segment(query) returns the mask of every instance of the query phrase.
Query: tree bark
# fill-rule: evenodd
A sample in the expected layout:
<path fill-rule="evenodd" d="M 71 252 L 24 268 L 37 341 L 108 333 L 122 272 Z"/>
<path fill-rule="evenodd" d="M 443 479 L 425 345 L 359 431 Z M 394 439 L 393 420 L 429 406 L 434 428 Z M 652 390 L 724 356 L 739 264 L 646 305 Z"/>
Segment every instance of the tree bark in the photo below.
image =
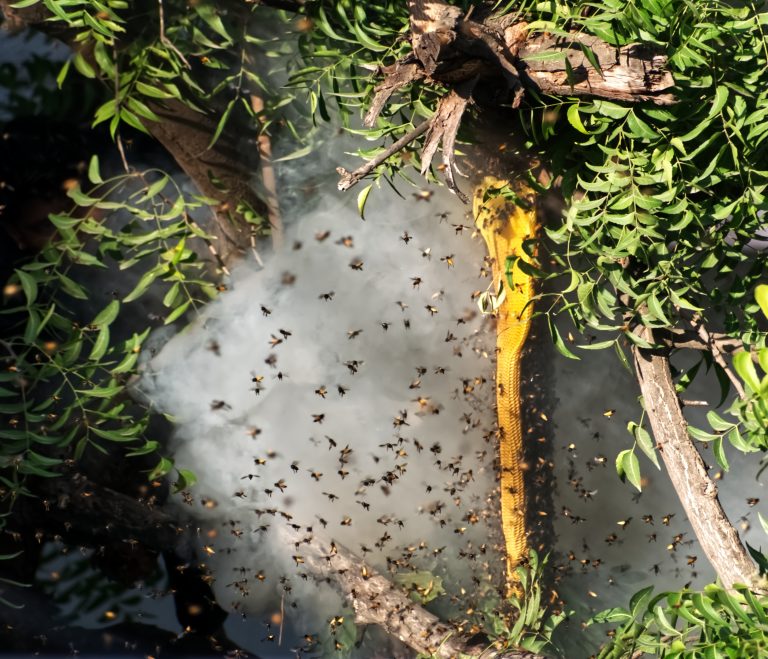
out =
<path fill-rule="evenodd" d="M 708 477 L 704 462 L 687 431 L 687 422 L 683 415 L 671 375 L 668 356 L 636 346 L 632 348 L 637 377 L 659 452 L 667 469 L 670 478 L 703 551 L 712 565 L 724 587 L 730 588 L 739 583 L 755 588 L 758 580 L 758 569 L 749 557 L 739 538 L 738 533 L 728 520 L 719 501 L 715 483 Z M 653 343 L 651 330 L 645 327 L 642 338 Z"/>
<path fill-rule="evenodd" d="M 395 637 L 419 653 L 444 659 L 457 659 L 461 657 L 475 657 L 483 659 L 544 659 L 544 657 L 523 650 L 501 651 L 489 645 L 471 645 L 458 634 L 456 630 L 411 600 L 407 594 L 343 546 L 332 542 L 326 543 L 316 536 L 301 547 L 304 563 L 317 576 L 330 578 L 339 589 L 355 613 L 355 622 L 362 625 L 373 624 L 381 626 L 387 634 Z"/>

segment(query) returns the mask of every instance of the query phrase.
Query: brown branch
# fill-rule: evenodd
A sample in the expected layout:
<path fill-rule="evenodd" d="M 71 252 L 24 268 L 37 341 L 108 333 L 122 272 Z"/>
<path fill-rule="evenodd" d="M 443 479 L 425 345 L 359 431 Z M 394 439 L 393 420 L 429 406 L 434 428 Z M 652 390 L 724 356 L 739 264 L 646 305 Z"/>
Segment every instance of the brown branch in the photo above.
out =
<path fill-rule="evenodd" d="M 739 396 L 742 400 L 746 400 L 746 393 L 740 381 L 732 371 L 725 360 L 717 344 L 712 338 L 701 319 L 696 315 L 689 321 L 701 339 L 707 346 L 715 361 L 724 371 Z"/>
<path fill-rule="evenodd" d="M 271 231 L 273 249 L 278 249 L 283 243 L 283 226 L 280 212 L 276 178 L 272 161 L 271 141 L 267 133 L 261 132 L 257 138 L 260 171 L 264 190 L 263 200 L 266 205 Z M 264 110 L 264 101 L 259 95 L 251 94 L 251 106 L 254 112 L 258 117 Z"/>
<path fill-rule="evenodd" d="M 715 483 L 708 477 L 704 463 L 687 430 L 687 422 L 683 415 L 671 375 L 668 356 L 634 346 L 632 349 L 637 377 L 656 442 L 670 478 L 698 540 L 703 550 L 724 586 L 729 589 L 738 582 L 755 588 L 759 572 L 742 545 L 737 532 L 727 518 L 720 504 Z M 655 342 L 650 328 L 637 328 L 634 332 L 650 343 Z"/>
<path fill-rule="evenodd" d="M 675 102 L 675 97 L 669 93 L 661 93 L 674 86 L 674 79 L 666 69 L 666 57 L 646 45 L 632 44 L 618 48 L 590 35 L 573 33 L 565 37 L 558 37 L 547 34 L 537 34 L 525 40 L 518 52 L 518 56 L 525 66 L 525 75 L 532 84 L 545 93 L 557 95 L 586 95 L 628 102 L 651 101 L 658 105 L 668 105 Z M 599 72 L 586 56 L 582 48 L 590 48 L 600 66 Z M 544 53 L 561 53 L 562 59 L 530 59 Z M 571 79 L 566 68 L 566 59 L 570 65 Z"/>
<path fill-rule="evenodd" d="M 192 550 L 187 530 L 179 525 L 177 520 L 163 511 L 140 502 L 132 497 L 95 483 L 76 473 L 56 478 L 38 479 L 35 489 L 36 498 L 20 499 L 13 511 L 16 523 L 34 528 L 41 527 L 53 532 L 58 531 L 89 544 L 119 541 L 130 543 L 139 543 L 147 548 L 160 552 L 175 551 L 185 560 L 192 559 Z"/>
<path fill-rule="evenodd" d="M 332 579 L 355 613 L 355 623 L 360 624 L 375 624 L 381 626 L 386 633 L 396 638 L 418 652 L 443 659 L 454 659 L 461 656 L 488 659 L 543 659 L 543 657 L 524 651 L 502 651 L 486 646 L 473 646 L 460 636 L 457 631 L 411 600 L 408 595 L 370 567 L 360 558 L 342 546 L 332 542 L 325 544 L 316 536 L 301 547 L 302 557 L 306 566 L 319 577 Z"/>
<path fill-rule="evenodd" d="M 455 165 L 455 157 L 454 150 L 456 137 L 464 112 L 470 101 L 471 93 L 476 81 L 472 80 L 464 83 L 451 91 L 440 100 L 435 113 L 429 126 L 422 151 L 422 161 L 421 174 L 425 175 L 429 170 L 434 155 L 441 141 L 443 145 L 442 151 L 445 176 L 449 187 L 464 203 L 468 202 L 467 196 L 460 191 L 456 185 L 453 173 Z"/>
<path fill-rule="evenodd" d="M 348 172 L 344 167 L 336 168 L 341 177 L 337 185 L 338 190 L 345 191 L 352 187 L 379 165 L 427 131 L 430 126 L 432 120 L 428 119 L 418 125 L 408 133 L 395 142 L 375 157 L 357 169 L 352 172 Z"/>
<path fill-rule="evenodd" d="M 714 332 L 708 332 L 708 340 L 703 339 L 698 332 L 690 331 L 679 329 L 675 329 L 670 332 L 670 337 L 659 337 L 661 343 L 669 347 L 693 349 L 703 351 L 710 351 L 713 344 L 721 354 L 730 354 L 740 351 L 744 349 L 743 343 L 740 339 L 736 339 L 725 334 Z"/>

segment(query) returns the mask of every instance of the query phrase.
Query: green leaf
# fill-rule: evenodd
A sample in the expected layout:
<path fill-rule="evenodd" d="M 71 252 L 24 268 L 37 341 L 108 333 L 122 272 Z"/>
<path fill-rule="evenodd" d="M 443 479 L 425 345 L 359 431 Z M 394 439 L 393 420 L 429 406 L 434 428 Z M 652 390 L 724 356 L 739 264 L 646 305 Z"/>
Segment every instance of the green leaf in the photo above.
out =
<path fill-rule="evenodd" d="M 366 203 L 372 188 L 373 184 L 371 183 L 361 190 L 357 198 L 357 206 L 359 215 L 362 220 L 365 220 L 364 211 Z"/>
<path fill-rule="evenodd" d="M 164 326 L 170 324 L 176 320 L 182 315 L 186 312 L 191 303 L 190 299 L 179 306 L 170 313 L 166 318 L 164 322 Z"/>
<path fill-rule="evenodd" d="M 580 360 L 580 357 L 579 357 L 569 350 L 562 338 L 550 314 L 547 317 L 549 329 L 553 342 L 557 350 L 564 356 L 570 359 Z"/>
<path fill-rule="evenodd" d="M 37 298 L 38 292 L 37 280 L 31 275 L 23 270 L 17 269 L 15 271 L 19 279 L 27 301 L 27 306 L 32 305 Z"/>
<path fill-rule="evenodd" d="M 238 98 L 232 98 L 229 102 L 222 115 L 218 123 L 212 138 L 206 149 L 210 149 L 215 145 L 224 129 L 234 106 Z"/>
<path fill-rule="evenodd" d="M 641 478 L 638 458 L 632 450 L 623 451 L 622 464 L 622 468 L 626 478 L 638 491 L 642 491 L 641 482 Z"/>
<path fill-rule="evenodd" d="M 163 476 L 167 474 L 172 470 L 174 465 L 173 461 L 167 458 L 162 457 L 156 466 L 149 472 L 148 476 L 148 480 L 154 480 Z"/>
<path fill-rule="evenodd" d="M 768 285 L 764 284 L 759 284 L 755 289 L 754 295 L 757 302 L 764 316 L 768 319 Z"/>
<path fill-rule="evenodd" d="M 119 312 L 120 306 L 120 302 L 117 300 L 112 300 L 94 319 L 91 324 L 97 327 L 109 326 L 116 318 Z"/>
<path fill-rule="evenodd" d="M 742 351 L 737 353 L 733 357 L 733 365 L 738 374 L 752 392 L 758 392 L 760 389 L 760 381 L 751 357 L 751 353 L 747 351 Z"/>
<path fill-rule="evenodd" d="M 122 299 L 124 303 L 130 302 L 140 297 L 159 275 L 161 271 L 158 267 L 154 267 L 144 274 L 131 292 Z"/>
<path fill-rule="evenodd" d="M 765 534 L 768 535 L 768 522 L 762 514 L 762 513 L 758 512 L 758 516 L 761 526 Z"/>
<path fill-rule="evenodd" d="M 95 153 L 91 158 L 89 163 L 88 172 L 88 177 L 92 184 L 99 184 L 104 182 L 100 174 L 99 167 L 99 162 L 98 157 Z"/>
<path fill-rule="evenodd" d="M 726 86 L 721 86 L 716 89 L 715 98 L 712 107 L 711 107 L 707 118 L 710 119 L 719 114 L 727 102 L 729 94 L 729 90 Z"/>
<path fill-rule="evenodd" d="M 103 357 L 109 347 L 110 337 L 109 325 L 104 325 L 100 327 L 96 340 L 93 345 L 89 358 L 92 361 L 97 362 Z"/>
<path fill-rule="evenodd" d="M 713 410 L 707 411 L 707 419 L 713 429 L 714 430 L 719 433 L 730 431 L 735 424 L 727 422 Z"/>
<path fill-rule="evenodd" d="M 718 435 L 709 433 L 688 424 L 688 433 L 695 439 L 699 441 L 710 442 L 715 440 L 720 436 Z"/>
<path fill-rule="evenodd" d="M 177 493 L 185 489 L 192 487 L 198 480 L 195 473 L 186 469 L 179 469 L 178 472 L 179 476 L 174 488 L 174 492 Z"/>
<path fill-rule="evenodd" d="M 660 468 L 658 458 L 651 436 L 641 425 L 635 424 L 631 424 L 631 431 L 638 445 L 644 453 L 659 470 Z"/>
<path fill-rule="evenodd" d="M 139 448 L 125 454 L 128 457 L 132 457 L 144 455 L 154 452 L 160 448 L 159 442 L 152 440 L 145 442 L 143 447 Z"/>
<path fill-rule="evenodd" d="M 590 134 L 583 124 L 578 111 L 579 103 L 571 104 L 567 111 L 567 118 L 572 127 L 582 134 L 586 135 Z"/>
<path fill-rule="evenodd" d="M 723 446 L 723 437 L 718 437 L 715 441 L 714 439 L 712 446 L 715 459 L 718 464 L 726 473 L 729 469 L 729 464 L 726 457 Z"/>

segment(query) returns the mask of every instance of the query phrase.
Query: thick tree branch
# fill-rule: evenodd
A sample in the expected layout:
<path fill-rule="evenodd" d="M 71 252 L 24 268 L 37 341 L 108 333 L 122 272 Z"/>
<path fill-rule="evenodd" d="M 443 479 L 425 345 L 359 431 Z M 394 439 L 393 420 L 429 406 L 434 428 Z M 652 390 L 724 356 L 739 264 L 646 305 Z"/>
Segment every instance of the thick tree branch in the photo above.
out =
<path fill-rule="evenodd" d="M 216 256 L 226 265 L 238 259 L 252 244 L 254 234 L 237 207 L 244 203 L 264 216 L 269 217 L 269 209 L 250 187 L 248 172 L 250 168 L 241 156 L 241 145 L 230 141 L 225 133 L 214 147 L 208 148 L 218 123 L 211 116 L 201 113 L 174 99 L 162 100 L 145 99 L 149 108 L 163 120 L 158 122 L 147 121 L 143 122 L 150 134 L 158 140 L 195 184 L 202 195 L 222 201 L 214 211 L 214 222 L 203 228 L 216 238 Z M 0 0 L 0 12 L 5 16 L 7 28 L 14 30 L 34 28 L 69 45 L 74 50 L 80 50 L 83 57 L 91 57 L 74 39 L 75 34 L 48 20 L 52 16 L 42 3 L 18 10 L 7 0 Z M 304 3 L 296 2 L 298 8 Z M 160 37 L 164 39 L 164 29 Z"/>
<path fill-rule="evenodd" d="M 633 346 L 633 354 L 637 377 L 657 445 L 673 485 L 702 548 L 724 586 L 729 589 L 738 582 L 755 588 L 759 572 L 742 545 L 737 532 L 727 518 L 720 504 L 715 483 L 708 477 L 704 463 L 688 432 L 672 379 L 667 356 Z M 654 339 L 650 328 L 637 328 L 638 335 L 652 343 Z"/>
<path fill-rule="evenodd" d="M 355 613 L 355 623 L 360 624 L 375 624 L 419 653 L 446 659 L 454 659 L 458 657 L 480 657 L 484 659 L 543 659 L 543 657 L 524 651 L 500 651 L 488 646 L 472 646 L 459 636 L 455 630 L 414 602 L 405 593 L 344 547 L 332 542 L 323 542 L 316 536 L 301 547 L 302 557 L 306 566 L 317 576 L 330 579 L 339 589 Z"/>

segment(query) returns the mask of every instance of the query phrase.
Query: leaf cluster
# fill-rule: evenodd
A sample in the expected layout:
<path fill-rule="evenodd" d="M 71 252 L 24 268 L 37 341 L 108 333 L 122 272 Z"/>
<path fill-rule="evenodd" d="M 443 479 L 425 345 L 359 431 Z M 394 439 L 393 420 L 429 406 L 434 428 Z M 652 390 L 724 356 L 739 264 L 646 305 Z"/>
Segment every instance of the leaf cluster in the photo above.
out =
<path fill-rule="evenodd" d="M 732 590 L 727 590 L 716 584 L 709 584 L 701 591 L 684 590 L 653 594 L 653 587 L 643 588 L 632 597 L 628 608 L 617 607 L 602 612 L 593 617 L 588 624 L 613 624 L 617 626 L 608 633 L 610 639 L 596 656 L 600 659 L 622 659 L 646 654 L 673 659 L 702 657 L 714 659 L 763 656 L 768 650 L 768 601 L 764 596 L 753 594 L 746 586 L 738 585 Z"/>

